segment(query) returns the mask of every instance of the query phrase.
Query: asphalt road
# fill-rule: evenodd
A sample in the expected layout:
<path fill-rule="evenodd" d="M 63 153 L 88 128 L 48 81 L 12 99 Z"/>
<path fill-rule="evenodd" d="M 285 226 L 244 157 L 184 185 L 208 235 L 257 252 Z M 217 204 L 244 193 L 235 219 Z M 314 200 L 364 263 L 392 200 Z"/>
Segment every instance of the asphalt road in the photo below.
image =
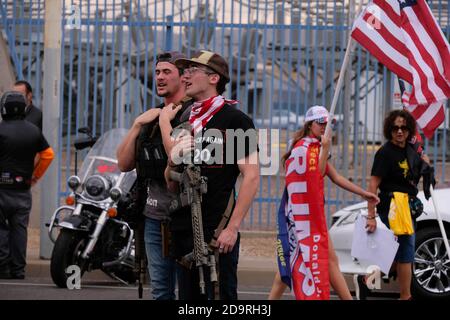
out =
<path fill-rule="evenodd" d="M 38 276 L 27 277 L 25 280 L 0 280 L 0 300 L 139 300 L 137 286 L 128 286 L 110 278 L 100 271 L 95 271 L 85 275 L 81 281 L 81 289 L 71 289 L 73 290 L 57 288 L 53 283 L 49 275 L 45 273 Z M 239 300 L 267 300 L 271 286 L 273 274 L 267 272 L 249 271 L 239 271 Z M 375 300 L 391 300 L 395 299 L 395 295 L 390 292 L 382 291 L 376 292 L 374 296 L 368 298 Z M 143 300 L 152 300 L 148 285 L 144 285 L 143 296 Z M 289 293 L 285 293 L 281 300 L 294 300 L 293 296 Z M 330 300 L 339 300 L 333 293 Z"/>
<path fill-rule="evenodd" d="M 23 280 L 0 280 L 0 300 L 138 300 L 138 291 L 137 286 L 128 286 L 110 278 L 99 271 L 95 271 L 82 278 L 81 282 L 81 289 L 71 289 L 73 290 L 57 288 L 53 283 L 50 277 L 37 277 L 27 278 Z M 266 284 L 262 280 L 262 285 L 255 285 L 248 282 L 253 280 L 258 284 L 257 276 L 249 274 L 239 287 L 239 299 L 246 300 L 266 300 L 270 290 L 270 285 Z M 148 300 L 152 299 L 148 285 L 144 285 L 143 295 L 143 299 Z M 283 299 L 293 299 L 291 295 L 288 293 L 283 296 Z"/>

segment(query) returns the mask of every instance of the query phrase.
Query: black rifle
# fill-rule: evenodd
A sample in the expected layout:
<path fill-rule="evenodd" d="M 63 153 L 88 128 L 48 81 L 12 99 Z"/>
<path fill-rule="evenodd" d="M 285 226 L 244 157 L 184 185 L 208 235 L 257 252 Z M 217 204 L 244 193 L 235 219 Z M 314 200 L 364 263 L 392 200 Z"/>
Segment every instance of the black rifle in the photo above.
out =
<path fill-rule="evenodd" d="M 143 296 L 143 283 L 145 283 L 146 273 L 147 272 L 145 247 L 144 236 L 144 223 L 141 223 L 136 226 L 135 233 L 135 271 L 138 276 L 138 296 L 141 300 Z"/>
<path fill-rule="evenodd" d="M 182 172 L 171 171 L 170 174 L 172 180 L 179 182 L 180 189 L 179 204 L 174 206 L 180 207 L 191 206 L 191 211 L 192 227 L 193 231 L 194 247 L 193 251 L 181 258 L 180 263 L 189 269 L 191 268 L 194 262 L 199 271 L 199 284 L 201 294 L 205 294 L 204 266 L 209 267 L 210 271 L 210 279 L 214 286 L 217 286 L 218 279 L 216 265 L 215 248 L 205 242 L 204 237 L 201 206 L 202 194 L 207 193 L 207 178 L 202 176 L 199 167 L 191 164 L 185 166 Z"/>
<path fill-rule="evenodd" d="M 130 215 L 130 219 L 128 222 L 134 231 L 135 257 L 135 261 L 134 272 L 138 281 L 138 296 L 141 300 L 143 296 L 143 285 L 146 281 L 147 275 L 147 262 L 144 237 L 145 220 L 142 212 L 144 208 L 146 199 L 146 192 L 145 188 L 146 182 L 137 180 L 130 193 L 130 202 L 122 210 Z"/>

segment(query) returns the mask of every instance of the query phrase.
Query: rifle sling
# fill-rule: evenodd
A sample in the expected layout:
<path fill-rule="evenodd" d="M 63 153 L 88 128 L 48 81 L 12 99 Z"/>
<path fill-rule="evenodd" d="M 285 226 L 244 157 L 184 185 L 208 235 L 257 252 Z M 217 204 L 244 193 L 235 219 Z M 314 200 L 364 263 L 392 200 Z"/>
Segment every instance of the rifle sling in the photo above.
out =
<path fill-rule="evenodd" d="M 213 252 L 217 266 L 219 265 L 219 252 L 216 246 L 216 241 L 225 226 L 228 222 L 230 218 L 234 204 L 234 188 L 230 194 L 229 200 L 226 208 L 222 216 L 222 218 L 209 244 L 209 247 Z M 218 266 L 216 269 L 217 277 L 218 281 L 214 283 L 213 290 L 214 300 L 220 300 L 220 287 L 219 283 L 220 275 L 219 276 L 220 269 Z"/>
<path fill-rule="evenodd" d="M 216 246 L 216 242 L 220 234 L 229 220 L 231 216 L 232 211 L 234 204 L 234 189 L 233 189 L 230 194 L 229 200 L 226 208 L 222 216 L 222 218 L 216 229 L 212 238 L 209 244 L 212 248 L 217 249 Z"/>

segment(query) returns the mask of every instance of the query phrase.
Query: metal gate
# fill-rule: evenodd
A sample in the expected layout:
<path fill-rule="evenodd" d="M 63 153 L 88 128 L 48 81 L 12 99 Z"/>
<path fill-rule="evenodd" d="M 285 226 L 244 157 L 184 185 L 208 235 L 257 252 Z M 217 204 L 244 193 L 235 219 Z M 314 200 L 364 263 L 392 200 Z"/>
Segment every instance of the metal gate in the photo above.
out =
<path fill-rule="evenodd" d="M 65 179 L 73 173 L 74 161 L 72 144 L 80 127 L 90 126 L 97 136 L 114 127 L 129 127 L 136 116 L 159 103 L 153 79 L 154 58 L 157 53 L 167 50 L 178 50 L 190 55 L 193 50 L 206 49 L 218 52 L 227 59 L 231 72 L 231 81 L 224 95 L 239 100 L 241 109 L 252 117 L 257 127 L 274 129 L 272 138 L 280 137 L 268 143 L 270 152 L 283 154 L 293 133 L 301 126 L 305 110 L 312 105 L 319 104 L 329 107 L 344 54 L 350 25 L 354 15 L 354 0 L 312 0 L 308 1 L 226 0 L 63 0 L 61 76 L 60 131 L 58 154 L 61 160 L 58 178 L 60 196 L 66 195 Z M 365 188 L 374 154 L 382 141 L 382 122 L 387 109 L 401 107 L 396 78 L 358 46 L 351 58 L 351 63 L 336 113 L 336 123 L 333 136 L 333 163 L 342 174 Z M 34 88 L 34 98 L 45 114 L 45 106 L 40 106 L 42 99 L 44 0 L 1 1 L 0 7 L 1 17 L 1 34 L 10 56 L 15 78 L 29 80 Z M 246 229 L 273 229 L 279 200 L 284 186 L 284 169 L 280 166 L 276 173 L 262 176 L 257 197 L 245 222 Z M 446 165 L 449 156 L 448 111 L 446 107 L 447 119 L 432 140 L 426 142 L 426 149 L 433 160 L 441 185 L 448 181 Z M 327 182 L 326 190 L 327 214 L 359 199 Z M 447 0 L 434 0 L 429 2 L 445 34 L 450 35 L 450 8 Z M 279 161 L 268 154 L 266 158 L 273 162 Z"/>

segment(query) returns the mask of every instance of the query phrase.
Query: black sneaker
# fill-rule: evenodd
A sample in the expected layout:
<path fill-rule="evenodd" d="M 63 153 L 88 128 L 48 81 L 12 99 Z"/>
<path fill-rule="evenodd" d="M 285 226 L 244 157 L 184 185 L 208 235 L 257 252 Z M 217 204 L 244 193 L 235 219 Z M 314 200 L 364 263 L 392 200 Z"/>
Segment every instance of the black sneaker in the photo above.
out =
<path fill-rule="evenodd" d="M 23 274 L 11 274 L 11 279 L 18 279 L 22 280 L 25 279 L 25 275 Z"/>
<path fill-rule="evenodd" d="M 369 295 L 370 291 L 366 284 L 365 277 L 364 275 L 359 275 L 355 274 L 353 278 L 353 283 L 354 281 L 356 299 L 359 300 L 367 300 L 367 296 Z"/>
<path fill-rule="evenodd" d="M 394 271 L 390 271 L 388 277 L 391 278 L 395 281 L 397 278 L 397 274 L 396 270 L 392 270 Z"/>

